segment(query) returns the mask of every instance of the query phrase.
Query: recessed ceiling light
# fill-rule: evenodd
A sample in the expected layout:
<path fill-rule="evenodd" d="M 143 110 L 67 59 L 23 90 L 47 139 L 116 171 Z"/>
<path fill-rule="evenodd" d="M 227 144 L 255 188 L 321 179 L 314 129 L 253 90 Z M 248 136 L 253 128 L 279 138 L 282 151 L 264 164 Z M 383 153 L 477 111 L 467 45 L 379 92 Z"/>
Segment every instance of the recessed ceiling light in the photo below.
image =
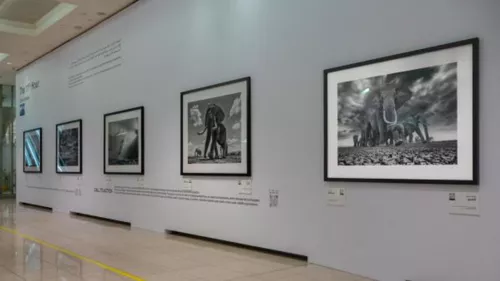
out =
<path fill-rule="evenodd" d="M 10 62 L 5 63 L 8 65 L 12 65 L 12 63 Z"/>

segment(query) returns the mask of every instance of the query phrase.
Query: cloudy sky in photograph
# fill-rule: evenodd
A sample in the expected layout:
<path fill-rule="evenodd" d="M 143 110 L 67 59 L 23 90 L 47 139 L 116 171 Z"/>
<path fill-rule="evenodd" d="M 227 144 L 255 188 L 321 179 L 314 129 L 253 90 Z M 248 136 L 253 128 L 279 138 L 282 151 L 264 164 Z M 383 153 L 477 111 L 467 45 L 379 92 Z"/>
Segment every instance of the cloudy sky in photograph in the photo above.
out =
<path fill-rule="evenodd" d="M 441 65 L 381 76 L 340 83 L 338 85 L 338 134 L 339 146 L 353 146 L 352 135 L 360 135 L 364 117 L 364 110 L 366 102 L 370 95 L 370 90 L 379 87 L 384 83 L 392 81 L 398 81 L 403 89 L 408 89 L 413 93 L 411 98 L 398 111 L 398 120 L 403 120 L 411 115 L 418 114 L 426 119 L 429 126 L 429 134 L 436 140 L 456 140 L 457 120 L 457 63 Z"/>
<path fill-rule="evenodd" d="M 188 129 L 188 136 L 189 156 L 194 156 L 194 152 L 198 147 L 203 153 L 206 136 L 206 133 L 202 135 L 197 135 L 198 132 L 203 131 L 205 122 L 205 114 L 209 104 L 210 103 L 217 105 L 223 109 L 225 116 L 223 123 L 226 128 L 228 147 L 228 152 L 241 151 L 241 92 L 208 99 L 195 101 L 188 103 L 189 116 Z"/>

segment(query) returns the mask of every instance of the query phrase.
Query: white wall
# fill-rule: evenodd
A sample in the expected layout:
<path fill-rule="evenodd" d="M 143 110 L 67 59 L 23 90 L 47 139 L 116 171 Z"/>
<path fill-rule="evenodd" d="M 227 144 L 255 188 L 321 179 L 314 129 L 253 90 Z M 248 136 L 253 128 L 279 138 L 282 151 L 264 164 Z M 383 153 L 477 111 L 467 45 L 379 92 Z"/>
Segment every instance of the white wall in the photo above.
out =
<path fill-rule="evenodd" d="M 500 157 L 497 147 L 499 111 L 498 83 L 500 68 L 499 2 L 495 0 L 432 0 L 412 1 L 390 0 L 367 1 L 314 0 L 142 0 L 141 2 L 90 33 L 74 41 L 20 72 L 16 82 L 40 79 L 40 88 L 32 96 L 26 117 L 20 118 L 17 133 L 38 126 L 44 126 L 44 174 L 40 177 L 18 173 L 18 200 L 123 220 L 131 221 L 133 225 L 157 230 L 170 229 L 306 255 L 313 262 L 383 280 L 500 281 L 500 214 L 497 161 Z M 480 218 L 451 216 L 447 212 L 447 191 L 472 190 L 468 187 L 391 184 L 334 184 L 348 189 L 348 206 L 338 208 L 326 207 L 326 185 L 323 181 L 323 157 L 322 70 L 331 67 L 463 39 L 476 36 L 481 38 L 480 118 L 481 142 L 481 214 Z M 179 135 L 180 91 L 246 76 L 252 76 L 253 189 L 263 204 L 254 208 L 92 193 L 93 187 L 106 187 L 105 178 L 102 173 L 102 114 L 139 105 L 145 105 L 146 135 L 146 185 L 156 188 L 181 188 L 179 169 L 180 139 Z M 27 184 L 60 188 L 76 184 L 76 178 L 55 176 L 54 124 L 83 117 L 84 131 L 84 178 L 83 197 L 68 193 L 27 189 Z M 71 60 L 120 37 L 123 41 L 124 66 L 114 71 L 98 77 L 79 87 L 68 89 L 66 70 Z M 211 194 L 236 195 L 234 180 L 208 179 L 198 180 L 198 187 Z M 276 210 L 267 207 L 268 188 L 280 189 L 280 206 Z M 133 182 L 135 177 L 114 177 L 116 181 Z M 22 169 L 21 152 L 18 148 L 18 172 Z"/>

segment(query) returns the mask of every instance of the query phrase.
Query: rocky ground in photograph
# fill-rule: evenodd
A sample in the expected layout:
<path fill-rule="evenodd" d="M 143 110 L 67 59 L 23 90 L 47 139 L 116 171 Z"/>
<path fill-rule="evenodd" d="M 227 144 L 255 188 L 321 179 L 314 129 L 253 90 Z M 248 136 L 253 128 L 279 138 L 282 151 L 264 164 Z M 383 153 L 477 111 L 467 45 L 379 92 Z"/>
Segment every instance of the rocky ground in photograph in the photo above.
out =
<path fill-rule="evenodd" d="M 234 163 L 241 163 L 241 156 L 235 155 L 228 155 L 226 158 L 222 159 L 212 159 L 201 157 L 188 156 L 188 164 L 213 164 Z"/>
<path fill-rule="evenodd" d="M 439 142 L 433 142 L 425 144 L 421 143 L 404 144 L 400 146 L 362 147 L 340 147 L 338 150 L 338 166 L 345 166 L 380 165 L 455 165 L 458 163 L 457 156 L 457 141 L 443 141 Z"/>

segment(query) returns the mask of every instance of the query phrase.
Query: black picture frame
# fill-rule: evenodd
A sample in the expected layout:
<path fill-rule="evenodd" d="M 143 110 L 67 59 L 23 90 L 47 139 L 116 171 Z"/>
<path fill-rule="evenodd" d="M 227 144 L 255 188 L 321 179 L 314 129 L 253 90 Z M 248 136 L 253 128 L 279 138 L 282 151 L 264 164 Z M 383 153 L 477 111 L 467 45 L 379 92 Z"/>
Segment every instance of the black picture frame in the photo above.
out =
<path fill-rule="evenodd" d="M 417 50 L 384 57 L 328 69 L 323 71 L 324 83 L 323 103 L 324 107 L 323 117 L 324 119 L 324 181 L 331 182 L 363 182 L 386 183 L 432 184 L 461 185 L 479 185 L 479 37 L 441 45 Z M 472 104 L 470 105 L 472 118 L 471 127 L 472 136 L 471 159 L 472 165 L 471 178 L 465 180 L 459 179 L 428 179 L 422 178 L 417 179 L 387 178 L 345 177 L 337 177 L 329 175 L 329 166 L 330 162 L 329 155 L 329 150 L 330 136 L 337 136 L 337 132 L 329 132 L 329 83 L 328 78 L 329 74 L 351 69 L 404 58 L 409 58 L 415 56 L 462 47 L 471 46 L 471 60 L 472 94 Z M 334 146 L 333 149 L 338 149 Z"/>
<path fill-rule="evenodd" d="M 211 85 L 186 91 L 181 92 L 180 108 L 181 106 L 180 115 L 180 128 L 181 132 L 180 137 L 181 146 L 180 163 L 180 174 L 183 176 L 202 176 L 225 177 L 251 177 L 252 173 L 252 144 L 251 121 L 251 76 L 237 79 Z M 187 96 L 193 94 L 240 83 L 245 83 L 244 90 L 245 88 L 245 104 L 246 102 L 245 111 L 246 125 L 242 125 L 241 128 L 245 128 L 246 140 L 246 149 L 241 148 L 241 159 L 244 151 L 246 155 L 246 161 L 240 160 L 246 164 L 246 169 L 241 172 L 225 172 L 221 170 L 220 172 L 189 172 L 184 169 L 185 159 L 185 143 L 184 130 L 186 129 L 184 124 L 185 116 L 184 104 Z"/>
<path fill-rule="evenodd" d="M 109 175 L 145 175 L 145 147 L 144 130 L 145 132 L 144 123 L 144 105 L 136 107 L 104 114 L 103 123 L 103 173 Z M 138 113 L 137 115 L 140 119 L 138 124 L 140 124 L 140 129 L 138 134 L 138 138 L 140 142 L 138 146 L 139 152 L 138 158 L 140 162 L 136 167 L 136 171 L 114 171 L 109 168 L 107 164 L 109 159 L 107 157 L 108 153 L 107 141 L 108 137 L 107 126 L 107 119 L 116 116 L 134 112 Z"/>
<path fill-rule="evenodd" d="M 26 173 L 30 173 L 39 174 L 43 173 L 43 130 L 40 126 L 39 128 L 30 129 L 23 132 L 23 172 Z M 40 137 L 39 150 L 39 168 L 36 170 L 29 170 L 26 164 L 26 154 L 25 156 L 26 148 L 26 135 L 37 131 L 39 131 Z"/>
<path fill-rule="evenodd" d="M 83 174 L 83 141 L 82 143 L 83 137 L 83 123 L 82 119 L 77 119 L 70 121 L 56 124 L 56 130 L 55 135 L 56 139 L 55 144 L 56 151 L 55 152 L 56 157 L 55 168 L 57 174 Z M 79 147 L 78 148 L 79 154 L 78 165 L 77 170 L 60 170 L 59 167 L 59 128 L 63 126 L 70 125 L 73 124 L 78 124 L 78 143 Z"/>

